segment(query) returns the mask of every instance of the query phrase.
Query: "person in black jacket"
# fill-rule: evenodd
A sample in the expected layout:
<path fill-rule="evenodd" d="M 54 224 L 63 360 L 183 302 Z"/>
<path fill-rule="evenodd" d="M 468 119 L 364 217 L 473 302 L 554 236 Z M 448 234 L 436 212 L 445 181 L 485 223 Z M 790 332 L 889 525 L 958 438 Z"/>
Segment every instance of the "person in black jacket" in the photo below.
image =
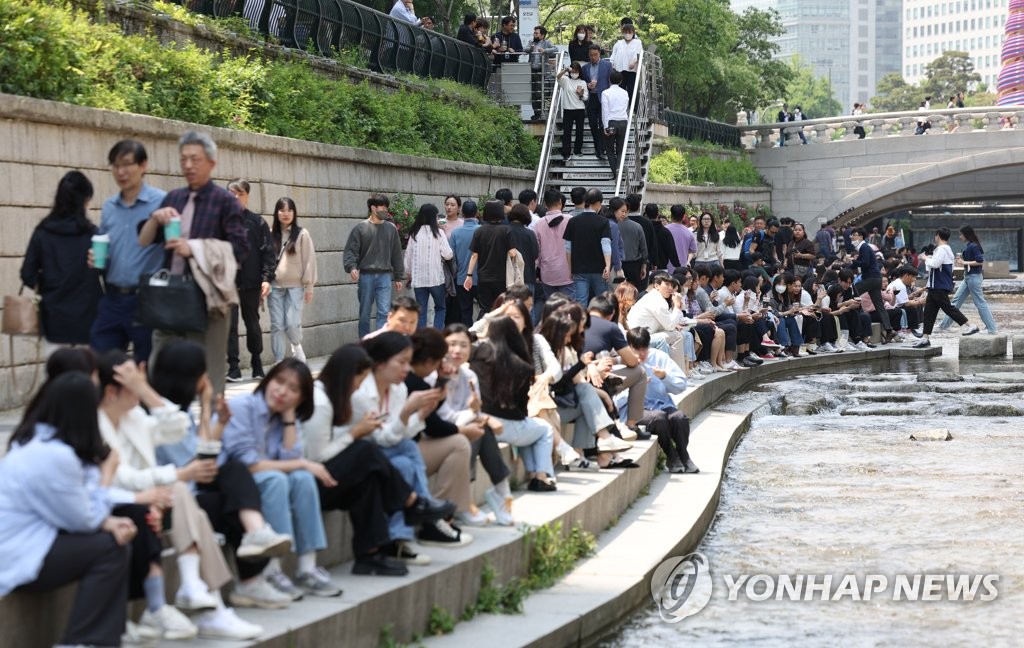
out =
<path fill-rule="evenodd" d="M 878 315 L 883 329 L 882 340 L 883 344 L 888 344 L 895 335 L 882 299 L 881 292 L 882 279 L 881 270 L 881 262 L 877 257 L 875 249 L 865 241 L 867 234 L 864 228 L 856 228 L 851 235 L 852 241 L 857 253 L 852 262 L 852 267 L 860 270 L 861 278 L 858 285 L 860 293 L 867 292 Z"/>
<path fill-rule="evenodd" d="M 468 12 L 464 17 L 464 22 L 458 29 L 456 39 L 474 47 L 479 47 L 475 34 L 477 19 L 477 15 Z"/>
<path fill-rule="evenodd" d="M 86 211 L 93 194 L 93 186 L 80 171 L 69 171 L 59 182 L 53 208 L 33 231 L 20 272 L 21 283 L 40 294 L 40 323 L 42 335 L 49 344 L 56 345 L 88 344 L 101 293 L 98 274 L 87 266 L 91 238 L 98 228 L 87 218 Z"/>
<path fill-rule="evenodd" d="M 228 366 L 227 381 L 236 383 L 242 379 L 239 363 L 239 337 L 238 333 L 239 313 L 245 324 L 247 349 L 251 355 L 252 379 L 259 379 L 264 377 L 261 359 L 263 349 L 262 328 L 260 324 L 259 309 L 260 303 L 269 294 L 277 263 L 273 241 L 269 226 L 263 218 L 248 209 L 250 185 L 243 179 L 235 179 L 228 183 L 227 189 L 237 197 L 243 208 L 243 219 L 251 252 L 238 267 L 236 281 L 239 294 L 240 306 L 233 306 L 228 339 Z"/>
<path fill-rule="evenodd" d="M 665 270 L 670 262 L 674 267 L 682 267 L 677 252 L 671 233 L 665 228 L 664 223 L 661 219 L 660 210 L 657 204 L 653 203 L 646 205 L 644 213 L 653 226 L 655 245 L 649 251 L 651 266 L 649 274 L 653 274 L 656 270 Z"/>

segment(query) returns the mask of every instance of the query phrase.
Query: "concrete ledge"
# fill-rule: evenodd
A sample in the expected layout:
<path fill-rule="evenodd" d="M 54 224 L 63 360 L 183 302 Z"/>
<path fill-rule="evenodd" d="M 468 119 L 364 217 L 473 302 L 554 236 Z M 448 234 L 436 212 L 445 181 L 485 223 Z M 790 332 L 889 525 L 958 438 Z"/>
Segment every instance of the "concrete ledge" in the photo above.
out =
<path fill-rule="evenodd" d="M 959 343 L 959 357 L 967 358 L 1005 357 L 1007 350 L 1007 336 L 1003 334 L 987 335 L 981 333 L 969 336 L 961 336 Z"/>
<path fill-rule="evenodd" d="M 712 524 L 720 496 L 722 478 L 731 453 L 749 425 L 752 413 L 765 404 L 763 399 L 755 398 L 741 411 L 715 409 L 713 404 L 729 393 L 742 390 L 755 383 L 780 377 L 785 373 L 824 370 L 866 361 L 886 363 L 893 359 L 934 357 L 943 353 L 939 346 L 920 350 L 901 347 L 883 347 L 867 352 L 849 352 L 768 363 L 746 371 L 719 375 L 677 397 L 678 407 L 692 417 L 689 453 L 702 472 L 695 475 L 657 475 L 652 481 L 649 495 L 640 498 L 615 527 L 600 537 L 597 555 L 585 561 L 552 588 L 529 596 L 524 605 L 524 616 L 487 615 L 458 625 L 452 635 L 426 639 L 425 646 L 469 646 L 473 645 L 549 647 L 591 645 L 603 637 L 650 598 L 650 580 L 656 567 L 668 556 L 683 555 L 694 550 Z"/>
<path fill-rule="evenodd" d="M 1014 335 L 1012 338 L 1012 354 L 1014 358 L 1024 358 L 1024 335 Z"/>

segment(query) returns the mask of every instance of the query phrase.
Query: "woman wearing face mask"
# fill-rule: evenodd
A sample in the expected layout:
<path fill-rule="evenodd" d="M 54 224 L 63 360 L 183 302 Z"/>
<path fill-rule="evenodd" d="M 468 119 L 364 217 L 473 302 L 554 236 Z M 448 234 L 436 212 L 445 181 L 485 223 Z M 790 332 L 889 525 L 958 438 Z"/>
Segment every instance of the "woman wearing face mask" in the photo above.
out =
<path fill-rule="evenodd" d="M 621 85 L 632 99 L 633 92 L 642 51 L 642 45 L 640 39 L 635 37 L 635 28 L 633 23 L 624 21 L 621 27 L 622 38 L 614 44 L 610 59 L 614 69 L 620 72 L 622 76 Z"/>
<path fill-rule="evenodd" d="M 569 57 L 571 61 L 575 62 L 586 63 L 589 59 L 588 51 L 592 43 L 585 25 L 581 24 L 576 27 L 573 37 L 568 46 Z"/>
<path fill-rule="evenodd" d="M 557 80 L 561 87 L 562 91 L 561 103 L 563 111 L 562 156 L 566 163 L 571 161 L 570 145 L 572 141 L 571 135 L 575 129 L 575 141 L 572 149 L 576 155 L 581 155 L 584 136 L 584 120 L 589 93 L 586 82 L 581 77 L 581 64 L 574 60 L 569 67 L 559 72 Z"/>

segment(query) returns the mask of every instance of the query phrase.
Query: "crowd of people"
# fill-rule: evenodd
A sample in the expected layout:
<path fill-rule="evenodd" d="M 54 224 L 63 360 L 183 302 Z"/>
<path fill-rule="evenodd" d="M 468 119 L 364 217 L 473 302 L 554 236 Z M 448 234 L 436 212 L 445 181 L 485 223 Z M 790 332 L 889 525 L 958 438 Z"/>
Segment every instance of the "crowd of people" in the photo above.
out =
<path fill-rule="evenodd" d="M 147 150 L 136 140 L 119 141 L 107 156 L 120 191 L 104 202 L 98 229 L 85 215 L 93 191 L 87 177 L 73 170 L 60 181 L 53 209 L 32 233 L 21 276 L 41 297 L 41 325 L 47 344 L 46 380 L 26 407 L 0 467 L 0 595 L 79 584 L 63 644 L 118 645 L 124 640 L 257 637 L 263 630 L 226 607 L 284 608 L 305 597 L 338 597 L 342 589 L 317 560 L 329 540 L 322 511 L 348 510 L 352 531 L 353 575 L 402 576 L 431 560 L 423 547 L 461 547 L 474 540 L 466 528 L 514 524 L 511 471 L 498 444 L 516 447 L 530 492 L 555 492 L 565 472 L 636 469 L 630 442 L 656 437 L 672 474 L 699 472 L 688 451 L 690 422 L 676 399 L 696 381 L 789 357 L 870 347 L 871 322 L 881 322 L 885 344 L 911 331 L 925 347 L 940 309 L 963 326 L 965 336 L 977 331 L 950 302 L 954 264 L 979 274 L 984 261 L 980 241 L 968 225 L 960 230 L 968 247 L 955 259 L 944 228 L 921 261 L 929 274 L 926 297 L 915 287 L 919 271 L 854 228 L 839 246 L 825 226 L 812 241 L 801 223 L 759 217 L 742 231 L 707 212 L 690 216 L 681 204 L 663 212 L 637 195 L 607 199 L 595 188 L 544 192 L 500 190 L 481 207 L 454 194 L 419 207 L 404 250 L 385 195 L 367 199 L 367 217 L 349 232 L 342 263 L 357 286 L 359 341 L 337 347 L 314 377 L 302 349 L 301 308 L 312 301 L 317 277 L 313 241 L 290 197 L 275 201 L 272 226 L 247 208 L 250 184 L 239 178 L 220 188 L 210 179 L 218 154 L 209 136 L 189 131 L 178 142 L 185 187 L 165 193 L 146 184 Z M 139 291 L 159 276 L 195 276 L 211 307 L 206 328 L 197 331 L 149 330 L 138 325 Z M 224 401 L 224 381 L 239 379 L 237 319 L 246 323 L 255 389 Z M 274 365 L 263 371 L 258 309 L 265 299 L 270 305 Z M 170 599 L 161 562 L 165 543 L 174 551 L 181 583 Z M 478 457 L 490 483 L 482 509 L 471 496 Z M 142 616 L 129 618 L 127 601 L 144 600 Z M 980 282 L 964 282 L 973 298 L 981 300 Z M 235 573 L 225 560 L 221 542 L 236 559 Z"/>

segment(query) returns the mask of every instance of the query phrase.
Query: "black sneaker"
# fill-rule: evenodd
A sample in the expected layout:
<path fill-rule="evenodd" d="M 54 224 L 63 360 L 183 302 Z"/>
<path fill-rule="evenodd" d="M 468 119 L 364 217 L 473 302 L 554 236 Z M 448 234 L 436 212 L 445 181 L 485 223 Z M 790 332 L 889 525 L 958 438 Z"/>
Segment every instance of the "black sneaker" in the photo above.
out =
<path fill-rule="evenodd" d="M 531 479 L 528 485 L 528 490 L 538 492 L 549 492 L 556 491 L 558 486 L 553 482 L 545 482 L 535 477 Z"/>
<path fill-rule="evenodd" d="M 761 365 L 764 361 L 756 356 L 754 353 L 749 353 L 746 357 L 757 365 Z"/>
<path fill-rule="evenodd" d="M 456 511 L 456 504 L 446 500 L 439 502 L 431 501 L 423 497 L 418 497 L 413 506 L 405 509 L 404 516 L 407 525 L 412 526 L 424 525 L 453 516 Z"/>
<path fill-rule="evenodd" d="M 417 535 L 417 543 L 428 546 L 437 546 L 451 548 L 465 546 L 472 542 L 472 536 L 444 520 L 438 520 L 431 524 L 424 525 Z"/>
<path fill-rule="evenodd" d="M 755 367 L 759 365 L 759 363 L 753 361 L 748 357 L 744 357 L 737 363 L 744 367 L 751 368 Z"/>
<path fill-rule="evenodd" d="M 232 383 L 239 382 L 243 380 L 241 372 L 239 368 L 236 367 L 229 370 L 226 377 L 227 381 Z"/>
<path fill-rule="evenodd" d="M 422 554 L 418 554 L 411 550 L 405 541 L 396 541 L 381 549 L 385 556 L 394 560 L 402 561 L 402 563 L 423 566 L 431 564 L 432 561 L 430 557 Z"/>
<path fill-rule="evenodd" d="M 352 573 L 356 575 L 373 575 L 396 576 L 404 576 L 408 574 L 408 568 L 402 563 L 387 557 L 383 552 L 379 551 L 376 553 L 357 558 L 352 569 Z"/>

